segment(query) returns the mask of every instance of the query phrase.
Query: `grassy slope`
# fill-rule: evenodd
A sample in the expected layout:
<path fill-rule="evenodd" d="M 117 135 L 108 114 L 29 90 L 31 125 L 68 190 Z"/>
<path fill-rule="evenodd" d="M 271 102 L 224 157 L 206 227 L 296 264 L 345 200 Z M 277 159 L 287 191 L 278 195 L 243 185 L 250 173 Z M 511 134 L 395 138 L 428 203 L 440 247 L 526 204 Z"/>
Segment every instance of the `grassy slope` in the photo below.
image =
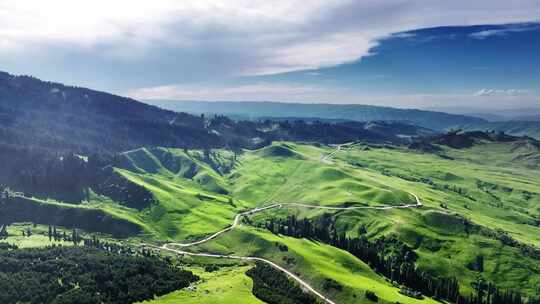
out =
<path fill-rule="evenodd" d="M 322 153 L 330 153 L 334 148 L 319 148 L 289 144 L 278 144 L 252 152 L 246 152 L 236 163 L 232 171 L 220 172 L 223 168 L 232 167 L 232 156 L 228 151 L 215 150 L 209 157 L 205 157 L 201 151 L 185 151 L 178 149 L 139 149 L 125 153 L 126 165 L 117 171 L 130 180 L 149 189 L 156 197 L 159 203 L 141 212 L 132 212 L 132 216 L 145 223 L 145 226 L 155 239 L 164 240 L 179 240 L 194 239 L 229 226 L 235 214 L 243 210 L 275 201 L 286 202 L 302 202 L 329 205 L 341 205 L 347 202 L 353 202 L 369 204 L 411 202 L 412 198 L 407 193 L 391 188 L 377 180 L 384 177 L 375 171 L 367 173 L 346 168 L 342 170 L 335 169 L 333 165 L 322 163 L 320 159 Z"/>
<path fill-rule="evenodd" d="M 142 218 L 153 227 L 155 235 L 162 239 L 177 239 L 184 240 L 211 233 L 229 225 L 235 213 L 245 208 L 268 204 L 274 201 L 287 202 L 301 202 L 325 205 L 341 205 L 352 202 L 366 204 L 395 203 L 409 203 L 414 200 L 409 194 L 386 185 L 386 177 L 379 173 L 356 170 L 352 168 L 337 168 L 331 163 L 321 162 L 321 155 L 331 153 L 335 148 L 281 143 L 257 151 L 247 152 L 240 158 L 231 172 L 219 174 L 215 162 L 201 157 L 200 151 L 185 151 L 173 149 L 166 149 L 173 159 L 180 159 L 176 165 L 160 151 L 142 149 L 126 153 L 128 164 L 125 169 L 117 169 L 127 178 L 150 189 L 160 203 L 143 213 Z M 322 278 L 318 273 L 322 273 L 341 282 L 347 282 L 346 291 L 336 296 L 341 300 L 347 302 L 363 298 L 364 289 L 372 289 L 388 300 L 406 303 L 420 303 L 401 295 L 379 276 L 375 274 L 364 264 L 348 254 L 328 246 L 317 245 L 313 243 L 289 238 L 287 244 L 295 254 L 295 259 L 306 259 L 297 269 L 301 273 L 309 272 L 312 279 L 319 284 Z M 259 250 L 274 250 L 272 244 L 266 246 L 273 236 L 267 233 L 242 230 L 228 235 L 221 240 L 227 242 L 229 236 L 233 238 L 227 246 L 219 248 L 226 252 L 239 249 L 244 254 L 267 255 Z M 229 194 L 219 194 L 206 187 L 207 181 L 198 180 L 196 176 L 202 174 L 212 177 L 210 183 L 220 185 L 219 189 Z M 346 260 L 341 264 L 333 265 L 335 254 Z M 221 151 L 214 151 L 214 158 L 229 158 Z M 316 214 L 321 212 L 307 209 L 305 213 Z M 235 207 L 228 204 L 229 197 L 233 198 Z M 204 195 L 205 199 L 201 201 L 196 194 Z M 313 259 L 312 249 L 319 253 Z M 258 247 L 253 244 L 260 241 L 264 242 Z M 353 270 L 346 270 L 353 264 Z M 235 237 L 243 239 L 236 242 Z M 191 172 L 186 178 L 186 171 Z M 251 251 L 257 247 L 257 252 Z M 278 258 L 272 255 L 268 258 Z"/>
<path fill-rule="evenodd" d="M 56 245 L 68 246 L 72 246 L 74 244 L 71 242 L 67 242 L 62 240 L 56 241 L 53 239 L 49 240 L 48 233 L 48 226 L 42 225 L 33 225 L 29 223 L 19 223 L 8 226 L 7 231 L 9 236 L 6 239 L 0 240 L 0 242 L 6 242 L 10 244 L 18 246 L 20 248 L 36 248 L 49 246 Z M 32 233 L 31 236 L 22 236 L 24 230 L 25 234 L 28 229 L 30 229 Z M 68 235 L 71 231 L 67 229 L 61 229 L 61 233 L 65 230 Z"/>
<path fill-rule="evenodd" d="M 253 284 L 252 280 L 244 273 L 251 267 L 247 266 L 241 267 L 225 267 L 213 272 L 206 272 L 203 268 L 195 267 L 185 269 L 192 271 L 202 279 L 194 285 L 195 290 L 182 290 L 168 294 L 151 301 L 146 301 L 141 303 L 154 304 L 168 304 L 179 303 L 188 304 L 205 303 L 240 304 L 263 304 L 263 302 L 254 297 L 251 292 Z"/>
<path fill-rule="evenodd" d="M 285 202 L 301 202 L 319 205 L 342 205 L 348 202 L 371 204 L 385 203 L 398 204 L 405 202 L 411 202 L 412 198 L 405 192 L 392 188 L 379 179 L 383 176 L 379 173 L 361 171 L 348 168 L 337 168 L 334 164 L 321 161 L 321 155 L 333 152 L 334 148 L 319 148 L 312 146 L 283 143 L 274 145 L 252 153 L 248 153 L 242 158 L 241 163 L 231 176 L 233 183 L 233 193 L 244 200 L 259 204 L 272 201 Z M 286 153 L 282 150 L 293 151 Z"/>
<path fill-rule="evenodd" d="M 339 226 L 353 234 L 365 223 L 371 236 L 394 233 L 417 250 L 421 257 L 418 264 L 438 275 L 458 277 L 463 283 L 463 291 L 471 291 L 470 284 L 479 276 L 496 282 L 503 287 L 521 290 L 530 294 L 538 292 L 534 288 L 540 284 L 540 272 L 537 261 L 522 255 L 518 249 L 500 245 L 499 241 L 478 235 L 466 235 L 454 222 L 453 212 L 463 216 L 478 224 L 507 231 L 513 237 L 523 242 L 539 246 L 540 234 L 533 217 L 539 214 L 539 197 L 535 195 L 528 201 L 521 199 L 525 190 L 534 194 L 538 187 L 539 173 L 517 163 L 508 144 L 487 144 L 464 150 L 446 149 L 446 153 L 456 159 L 449 160 L 430 154 L 417 153 L 403 149 L 355 148 L 342 151 L 335 155 L 333 164 L 321 161 L 321 155 L 332 152 L 335 148 L 287 143 L 279 143 L 257 151 L 246 152 L 228 173 L 220 174 L 196 151 L 167 150 L 174 156 L 182 159 L 182 165 L 174 167 L 164 161 L 164 156 L 154 151 L 137 150 L 135 156 L 130 156 L 134 169 L 119 171 L 128 178 L 147 187 L 154 192 L 161 203 L 142 214 L 143 220 L 154 229 L 154 236 L 161 239 L 188 239 L 211 233 L 229 225 L 235 213 L 245 208 L 278 202 L 302 202 L 325 205 L 341 205 L 348 202 L 372 204 L 412 202 L 408 191 L 418 194 L 426 205 L 424 209 L 381 211 L 370 210 L 337 212 Z M 255 239 L 267 240 L 272 236 L 243 230 L 237 241 L 230 241 L 226 246 L 210 243 L 210 249 L 225 252 L 242 252 L 265 255 L 259 249 L 251 251 Z M 304 245 L 292 242 L 291 250 L 308 262 L 297 268 L 313 274 L 313 280 L 317 283 L 332 265 L 318 265 Z M 191 163 L 196 163 L 197 173 L 210 177 L 210 182 L 186 177 L 180 172 Z M 475 259 L 478 253 L 485 257 L 485 271 L 480 274 L 465 267 Z M 510 192 L 498 189 L 489 194 L 477 187 L 477 180 L 514 189 Z M 317 209 L 287 210 L 301 216 L 314 217 L 324 212 Z M 441 188 L 444 184 L 462 187 L 473 200 L 452 191 Z M 399 178 L 399 176 L 431 179 L 438 187 Z M 284 210 L 267 212 L 267 216 L 285 216 Z M 230 158 L 222 151 L 215 151 L 215 158 Z M 208 187 L 207 183 L 218 186 L 220 194 Z M 448 204 L 449 210 L 440 209 L 440 203 Z M 233 197 L 235 206 L 227 203 L 229 197 Z M 340 282 L 349 282 L 350 278 L 338 278 Z M 367 286 L 355 284 L 357 290 Z M 197 198 L 199 192 L 205 199 Z M 352 293 L 342 298 L 352 297 Z"/>
<path fill-rule="evenodd" d="M 195 238 L 221 229 L 229 225 L 238 210 L 243 209 L 246 203 L 236 199 L 231 205 L 229 201 L 230 196 L 225 194 L 226 181 L 206 163 L 199 158 L 203 158 L 201 151 L 185 151 L 173 149 L 156 149 L 153 154 L 145 148 L 125 153 L 128 163 L 127 169 L 116 169 L 124 176 L 130 180 L 149 189 L 157 197 L 158 203 L 138 214 L 150 227 L 153 238 L 161 240 L 182 240 Z"/>
<path fill-rule="evenodd" d="M 529 164 L 516 162 L 508 144 L 494 144 L 490 143 L 463 150 L 446 149 L 446 153 L 456 159 L 447 160 L 434 155 L 417 153 L 406 150 L 373 149 L 366 151 L 356 149 L 340 154 L 338 158 L 348 163 L 361 164 L 372 170 L 383 171 L 390 175 L 402 175 L 429 178 L 436 183 L 456 185 L 465 189 L 472 200 L 449 190 L 440 190 L 421 183 L 415 183 L 393 177 L 396 187 L 413 191 L 421 196 L 427 207 L 422 210 L 396 211 L 375 219 L 357 213 L 341 217 L 344 223 L 368 223 L 368 230 L 374 230 L 378 233 L 396 233 L 411 246 L 417 248 L 421 257 L 420 265 L 438 274 L 458 277 L 463 283 L 464 290 L 470 290 L 470 283 L 479 275 L 503 287 L 515 289 L 531 294 L 540 293 L 540 269 L 538 261 L 524 256 L 519 250 L 503 245 L 498 241 L 478 235 L 468 235 L 463 232 L 463 227 L 456 224 L 455 219 L 451 214 L 456 213 L 469 219 L 474 223 L 494 229 L 502 229 L 519 241 L 536 246 L 540 246 L 540 230 L 535 224 L 534 217 L 538 218 L 540 214 L 538 188 L 540 172 L 528 168 Z M 465 265 L 473 260 L 479 254 L 485 257 L 485 271 L 480 274 L 466 268 Z M 490 195 L 476 186 L 478 180 L 498 185 L 498 189 L 492 190 Z M 531 200 L 523 199 L 524 191 L 532 192 Z M 447 203 L 449 210 L 443 210 L 438 206 L 442 203 Z M 510 192 L 501 187 L 513 188 Z"/>
<path fill-rule="evenodd" d="M 244 226 L 214 241 L 201 246 L 196 250 L 216 252 L 224 252 L 247 256 L 260 256 L 276 262 L 290 269 L 302 278 L 313 284 L 318 290 L 322 290 L 327 295 L 334 299 L 339 303 L 371 303 L 363 298 L 365 290 L 372 290 L 383 300 L 394 303 L 398 301 L 402 303 L 437 303 L 429 299 L 419 300 L 406 297 L 398 293 L 398 289 L 393 287 L 380 276 L 372 271 L 367 265 L 346 252 L 333 247 L 308 240 L 277 236 L 263 230 Z M 343 292 L 337 292 L 333 290 L 323 290 L 322 285 L 325 278 L 335 279 L 343 286 Z M 280 251 L 276 245 L 278 243 L 286 245 L 289 249 L 285 252 Z M 285 257 L 294 259 L 294 263 L 287 263 L 284 259 Z"/>

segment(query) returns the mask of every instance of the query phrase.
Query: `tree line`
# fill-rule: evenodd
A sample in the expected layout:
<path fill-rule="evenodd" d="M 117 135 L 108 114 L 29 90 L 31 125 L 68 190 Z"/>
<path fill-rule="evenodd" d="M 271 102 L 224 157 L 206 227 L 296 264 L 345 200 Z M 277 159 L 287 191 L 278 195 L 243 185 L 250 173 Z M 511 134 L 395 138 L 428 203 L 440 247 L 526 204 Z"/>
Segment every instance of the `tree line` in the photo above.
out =
<path fill-rule="evenodd" d="M 318 302 L 313 296 L 304 292 L 298 285 L 293 282 L 283 273 L 277 270 L 265 263 L 257 262 L 255 266 L 246 272 L 246 274 L 253 279 L 253 286 L 252 293 L 259 299 L 266 303 L 275 304 L 314 304 Z"/>

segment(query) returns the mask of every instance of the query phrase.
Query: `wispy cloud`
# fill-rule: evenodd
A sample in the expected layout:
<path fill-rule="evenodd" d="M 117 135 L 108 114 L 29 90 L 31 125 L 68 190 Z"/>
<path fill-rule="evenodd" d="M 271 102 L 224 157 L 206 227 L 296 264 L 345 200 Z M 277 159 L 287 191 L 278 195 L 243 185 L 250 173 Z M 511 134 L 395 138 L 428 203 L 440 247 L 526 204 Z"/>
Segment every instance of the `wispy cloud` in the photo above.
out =
<path fill-rule="evenodd" d="M 126 94 L 136 99 L 149 101 L 156 100 L 190 100 L 213 101 L 219 100 L 238 101 L 273 101 L 311 103 L 354 104 L 365 104 L 406 108 L 417 108 L 456 107 L 482 109 L 506 109 L 515 107 L 518 101 L 520 107 L 528 107 L 537 106 L 540 102 L 540 95 L 530 90 L 506 89 L 482 89 L 472 96 L 466 93 L 460 94 L 371 94 L 358 90 L 347 89 L 331 86 L 318 86 L 293 83 L 282 83 L 278 84 L 265 82 L 255 82 L 257 83 L 222 85 L 202 85 L 174 85 L 151 87 L 131 91 Z"/>
<path fill-rule="evenodd" d="M 527 31 L 531 31 L 540 29 L 540 26 L 537 24 L 526 24 L 522 25 L 510 25 L 496 29 L 492 29 L 475 32 L 470 34 L 469 37 L 479 39 L 483 39 L 494 36 L 504 36 L 510 33 L 523 32 Z"/>
<path fill-rule="evenodd" d="M 515 89 L 497 89 L 483 88 L 474 93 L 475 96 L 516 96 L 523 95 L 531 93 L 531 91 L 529 90 Z"/>
<path fill-rule="evenodd" d="M 308 100 L 325 96 L 332 91 L 324 87 L 309 85 L 290 83 L 279 83 L 258 82 L 256 83 L 224 86 L 222 85 L 171 85 L 151 87 L 132 90 L 125 94 L 131 97 L 142 100 L 244 100 L 255 101 L 274 100 L 293 100 L 297 101 Z"/>

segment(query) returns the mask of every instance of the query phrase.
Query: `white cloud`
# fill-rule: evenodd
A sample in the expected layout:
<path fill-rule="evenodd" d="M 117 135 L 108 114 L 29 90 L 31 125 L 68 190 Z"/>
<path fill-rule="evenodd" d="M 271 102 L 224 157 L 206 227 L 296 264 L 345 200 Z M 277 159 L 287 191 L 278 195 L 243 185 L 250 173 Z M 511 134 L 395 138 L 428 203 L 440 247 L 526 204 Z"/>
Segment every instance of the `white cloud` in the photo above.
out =
<path fill-rule="evenodd" d="M 52 59 L 65 54 L 81 54 L 92 59 L 99 56 L 143 64 L 176 68 L 187 74 L 186 67 L 205 66 L 205 75 L 262 75 L 332 66 L 357 60 L 369 54 L 369 50 L 378 40 L 392 33 L 425 27 L 448 25 L 493 24 L 539 20 L 540 6 L 536 0 L 423 1 L 419 0 L 356 1 L 352 0 L 271 0 L 199 0 L 195 1 L 99 0 L 88 1 L 76 0 L 0 0 L 0 59 L 31 58 L 32 51 L 43 55 L 48 50 Z"/>

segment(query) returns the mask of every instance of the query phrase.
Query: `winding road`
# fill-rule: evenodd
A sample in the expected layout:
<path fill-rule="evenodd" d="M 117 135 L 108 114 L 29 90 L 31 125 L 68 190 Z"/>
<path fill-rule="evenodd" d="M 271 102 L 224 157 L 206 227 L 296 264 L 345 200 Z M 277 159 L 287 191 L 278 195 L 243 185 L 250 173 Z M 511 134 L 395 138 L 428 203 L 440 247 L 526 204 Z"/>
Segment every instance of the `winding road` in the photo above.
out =
<path fill-rule="evenodd" d="M 331 210 L 357 210 L 362 209 L 385 210 L 396 209 L 417 208 L 423 206 L 419 197 L 413 193 L 408 193 L 415 198 L 415 204 L 391 205 L 365 206 L 341 207 L 337 207 L 310 205 L 301 203 L 277 203 L 263 207 L 256 208 L 243 212 L 237 214 L 234 219 L 231 226 L 226 228 L 200 240 L 189 243 L 170 243 L 159 246 L 148 244 L 142 244 L 142 246 L 159 250 L 166 251 L 182 255 L 205 257 L 233 259 L 248 261 L 259 261 L 267 264 L 284 273 L 288 276 L 296 281 L 307 290 L 328 304 L 337 304 L 315 289 L 309 284 L 293 273 L 288 270 L 269 260 L 263 258 L 231 255 L 224 255 L 208 253 L 196 253 L 170 247 L 176 247 L 185 248 L 205 243 L 218 237 L 232 230 L 240 225 L 240 221 L 242 217 L 266 211 L 271 209 L 292 207 L 301 208 L 307 208 Z M 341 150 L 341 147 L 350 144 L 336 145 L 336 150 L 322 157 L 320 161 L 328 162 L 328 159 L 336 153 Z"/>

